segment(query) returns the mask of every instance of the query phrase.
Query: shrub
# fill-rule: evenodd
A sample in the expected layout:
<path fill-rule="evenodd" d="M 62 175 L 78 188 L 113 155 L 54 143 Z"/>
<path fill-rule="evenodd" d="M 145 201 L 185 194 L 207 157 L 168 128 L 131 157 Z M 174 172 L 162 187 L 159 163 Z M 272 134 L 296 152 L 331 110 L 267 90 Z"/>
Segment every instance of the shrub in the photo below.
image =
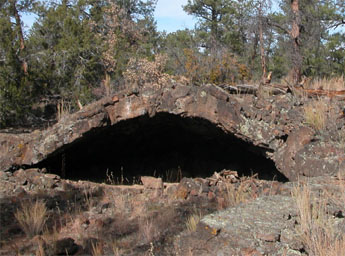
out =
<path fill-rule="evenodd" d="M 22 229 L 28 237 L 32 237 L 41 233 L 47 219 L 47 210 L 46 206 L 44 202 L 40 200 L 38 200 L 33 203 L 29 201 L 21 203 L 20 209 L 17 209 L 16 214 L 15 212 L 15 217 L 19 223 Z"/>
<path fill-rule="evenodd" d="M 132 84 L 136 84 L 141 87 L 149 84 L 156 86 L 161 86 L 167 82 L 171 78 L 169 74 L 164 73 L 164 69 L 167 61 L 167 56 L 158 54 L 156 56 L 154 61 L 150 61 L 146 59 L 141 59 L 131 58 L 128 64 L 126 72 L 124 72 L 124 77 L 127 83 Z"/>
<path fill-rule="evenodd" d="M 194 51 L 190 49 L 183 49 L 186 57 L 185 67 L 186 73 L 185 75 L 190 78 L 192 82 L 197 84 L 210 83 L 218 84 L 227 83 L 234 84 L 245 81 L 250 80 L 251 78 L 250 72 L 247 66 L 241 63 L 238 56 L 235 55 L 225 49 L 220 49 L 214 54 L 209 55 Z"/>

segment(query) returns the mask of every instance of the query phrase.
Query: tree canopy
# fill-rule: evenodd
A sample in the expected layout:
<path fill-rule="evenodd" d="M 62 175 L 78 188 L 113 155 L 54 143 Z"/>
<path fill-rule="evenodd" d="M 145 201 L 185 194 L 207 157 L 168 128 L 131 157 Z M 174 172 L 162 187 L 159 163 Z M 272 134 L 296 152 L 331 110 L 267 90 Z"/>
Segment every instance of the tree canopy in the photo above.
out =
<path fill-rule="evenodd" d="M 159 68 L 159 74 L 164 72 L 170 76 L 181 77 L 193 84 L 212 83 L 228 83 L 235 84 L 250 80 L 262 81 L 270 70 L 276 82 L 281 79 L 288 80 L 293 84 L 299 83 L 303 77 L 322 78 L 343 76 L 345 71 L 345 2 L 340 0 L 281 0 L 277 1 L 263 0 L 189 0 L 183 8 L 189 14 L 194 16 L 198 22 L 193 30 L 180 30 L 172 33 L 158 32 L 153 15 L 157 0 L 54 0 L 49 1 L 27 0 L 0 0 L 0 128 L 11 126 L 23 126 L 49 122 L 57 116 L 56 112 L 73 111 L 94 100 L 125 86 L 129 74 L 133 77 L 138 77 L 141 72 L 150 72 L 143 65 Z M 39 17 L 29 30 L 24 30 L 21 16 L 25 13 L 34 13 Z M 48 104 L 52 108 L 47 112 Z"/>

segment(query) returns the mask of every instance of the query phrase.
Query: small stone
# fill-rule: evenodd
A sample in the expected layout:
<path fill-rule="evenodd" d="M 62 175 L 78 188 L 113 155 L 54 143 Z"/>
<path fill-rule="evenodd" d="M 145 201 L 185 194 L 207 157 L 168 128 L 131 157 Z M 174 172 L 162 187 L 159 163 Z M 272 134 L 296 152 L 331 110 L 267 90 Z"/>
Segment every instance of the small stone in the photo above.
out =
<path fill-rule="evenodd" d="M 144 188 L 149 189 L 158 189 L 163 190 L 164 187 L 163 184 L 162 178 L 156 178 L 148 176 L 143 176 L 142 175 L 141 180 L 144 186 Z"/>
<path fill-rule="evenodd" d="M 208 194 L 208 199 L 211 200 L 215 198 L 215 194 L 211 191 L 209 191 Z"/>
<path fill-rule="evenodd" d="M 13 175 L 16 177 L 23 177 L 24 176 L 25 178 L 25 171 L 22 169 L 18 169 L 20 170 L 15 171 Z"/>
<path fill-rule="evenodd" d="M 25 196 L 27 193 L 24 188 L 20 186 L 20 187 L 15 188 L 13 192 L 14 192 L 15 196 L 20 198 Z"/>
<path fill-rule="evenodd" d="M 105 225 L 105 223 L 100 219 L 96 219 L 95 222 L 96 227 L 99 229 L 103 228 Z"/>
<path fill-rule="evenodd" d="M 29 168 L 31 169 L 27 169 L 24 171 L 26 174 L 31 176 L 31 175 L 35 176 L 39 174 L 40 170 L 41 169 L 35 168 Z"/>
<path fill-rule="evenodd" d="M 41 173 L 47 173 L 47 169 L 45 168 L 43 168 L 38 171 Z"/>
<path fill-rule="evenodd" d="M 165 193 L 168 195 L 174 195 L 176 193 L 177 189 L 177 185 L 173 184 L 168 186 L 165 188 Z"/>
<path fill-rule="evenodd" d="M 75 254 L 78 250 L 78 244 L 77 246 L 72 238 L 63 238 L 65 239 L 58 240 L 55 245 L 55 248 L 54 255 L 71 255 Z"/>
<path fill-rule="evenodd" d="M 190 191 L 190 195 L 193 196 L 198 196 L 199 192 L 197 190 L 193 189 Z"/>
<path fill-rule="evenodd" d="M 257 234 L 257 238 L 263 241 L 270 242 L 275 242 L 279 240 L 280 236 L 279 234 Z"/>
<path fill-rule="evenodd" d="M 178 186 L 178 187 L 175 193 L 175 197 L 178 199 L 186 199 L 188 196 L 188 189 L 183 186 Z"/>
<path fill-rule="evenodd" d="M 0 180 L 8 180 L 9 179 L 7 173 L 3 171 L 0 171 Z"/>
<path fill-rule="evenodd" d="M 61 176 L 59 176 L 55 174 L 46 174 L 43 176 L 49 179 L 58 180 L 62 179 L 59 177 Z"/>

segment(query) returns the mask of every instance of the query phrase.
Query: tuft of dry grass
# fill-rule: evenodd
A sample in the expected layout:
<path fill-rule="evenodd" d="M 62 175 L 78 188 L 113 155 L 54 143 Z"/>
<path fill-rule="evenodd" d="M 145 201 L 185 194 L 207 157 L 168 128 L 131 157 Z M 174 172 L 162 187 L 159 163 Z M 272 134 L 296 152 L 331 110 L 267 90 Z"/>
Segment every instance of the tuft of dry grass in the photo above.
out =
<path fill-rule="evenodd" d="M 327 215 L 327 211 L 326 207 L 327 203 L 327 199 L 324 192 L 320 197 L 316 198 L 312 193 L 310 187 L 307 185 L 300 185 L 300 184 L 293 189 L 292 195 L 295 199 L 297 207 L 299 220 L 299 225 L 295 228 L 303 244 L 305 245 L 309 255 L 324 256 L 333 256 L 342 255 L 345 250 L 345 237 L 341 235 L 337 235 L 334 229 L 333 221 L 331 216 Z"/>
<path fill-rule="evenodd" d="M 71 112 L 71 104 L 67 102 L 62 99 L 57 105 L 57 120 L 59 121 L 66 116 L 68 116 Z"/>
<path fill-rule="evenodd" d="M 188 217 L 188 218 L 186 222 L 186 226 L 188 231 L 191 232 L 191 233 L 196 231 L 197 226 L 200 221 L 202 217 L 200 213 L 195 213 Z"/>
<path fill-rule="evenodd" d="M 327 114 L 328 110 L 328 106 L 324 100 L 320 99 L 316 100 L 314 100 L 308 103 L 304 106 L 304 112 L 305 122 L 312 127 L 317 131 L 321 131 L 325 128 L 328 117 Z"/>
<path fill-rule="evenodd" d="M 19 209 L 18 208 L 15 214 L 15 217 L 22 229 L 29 238 L 33 238 L 32 237 L 41 233 L 47 219 L 47 209 L 45 204 L 42 200 L 38 200 L 33 203 L 29 201 L 22 202 Z"/>
<path fill-rule="evenodd" d="M 242 180 L 237 189 L 235 185 L 230 183 L 228 184 L 226 184 L 226 197 L 225 195 L 226 205 L 227 207 L 231 207 L 247 201 L 251 199 L 251 197 L 250 193 L 248 193 L 247 189 L 247 185 L 248 183 Z"/>
<path fill-rule="evenodd" d="M 156 225 L 155 227 L 154 223 L 152 219 L 147 219 L 145 220 L 140 220 L 139 225 L 139 233 L 141 237 L 144 241 L 145 243 L 149 243 L 153 241 L 157 236 L 158 231 Z"/>

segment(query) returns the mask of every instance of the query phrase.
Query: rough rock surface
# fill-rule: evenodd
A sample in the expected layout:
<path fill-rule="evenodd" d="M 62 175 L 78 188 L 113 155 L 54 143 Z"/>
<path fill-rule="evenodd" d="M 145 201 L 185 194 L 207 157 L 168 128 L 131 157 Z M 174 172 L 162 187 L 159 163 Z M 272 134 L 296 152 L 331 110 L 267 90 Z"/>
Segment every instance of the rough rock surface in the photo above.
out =
<path fill-rule="evenodd" d="M 191 234 L 183 233 L 177 241 L 176 248 L 181 248 L 180 255 L 184 255 L 188 249 L 192 251 L 194 255 L 245 255 L 244 252 L 249 251 L 256 252 L 261 255 L 284 255 L 284 251 L 293 250 L 299 251 L 302 247 L 302 245 L 289 244 L 290 240 L 288 239 L 281 241 L 282 236 L 293 233 L 295 218 L 291 217 L 297 215 L 294 203 L 292 197 L 278 196 L 271 196 L 269 197 L 262 197 L 252 202 L 211 214 L 202 219 L 195 233 Z M 290 253 L 285 255 L 295 255 Z"/>
<path fill-rule="evenodd" d="M 304 255 L 314 255 L 306 253 L 308 250 L 302 242 L 296 229 L 300 223 L 295 198 L 291 197 L 291 193 L 298 183 L 285 183 L 279 194 L 259 197 L 255 200 L 230 208 L 207 215 L 203 217 L 194 232 L 185 231 L 176 236 L 175 245 L 177 255 L 252 255 L 287 255 L 291 256 Z M 316 199 L 321 190 L 337 196 L 341 196 L 343 192 L 341 182 L 335 179 L 318 177 L 316 178 L 308 178 L 298 184 L 307 184 Z M 342 204 L 333 203 L 329 201 L 327 207 L 327 211 L 332 217 L 330 222 L 336 233 L 340 235 L 344 233 L 344 218 L 342 214 L 343 208 Z"/>
<path fill-rule="evenodd" d="M 153 117 L 159 113 L 167 113 L 183 117 L 195 117 L 207 120 L 224 131 L 256 146 L 274 161 L 279 171 L 291 180 L 296 180 L 301 175 L 308 176 L 333 175 L 340 171 L 345 162 L 345 154 L 337 137 L 344 124 L 344 119 L 337 119 L 329 123 L 325 133 L 318 137 L 311 128 L 305 128 L 303 113 L 303 104 L 297 101 L 291 94 L 283 95 L 274 95 L 267 98 L 250 95 L 232 95 L 214 85 L 196 86 L 186 86 L 173 81 L 162 88 L 146 87 L 134 92 L 126 90 L 118 93 L 112 97 L 108 97 L 87 106 L 80 111 L 65 117 L 56 124 L 44 130 L 38 130 L 25 134 L 0 133 L 0 170 L 15 170 L 21 167 L 29 167 L 38 163 L 52 155 L 62 151 L 67 147 L 83 139 L 90 132 L 105 127 L 117 125 L 121 121 L 143 116 Z M 340 108 L 334 103 L 335 112 L 340 114 Z"/>

